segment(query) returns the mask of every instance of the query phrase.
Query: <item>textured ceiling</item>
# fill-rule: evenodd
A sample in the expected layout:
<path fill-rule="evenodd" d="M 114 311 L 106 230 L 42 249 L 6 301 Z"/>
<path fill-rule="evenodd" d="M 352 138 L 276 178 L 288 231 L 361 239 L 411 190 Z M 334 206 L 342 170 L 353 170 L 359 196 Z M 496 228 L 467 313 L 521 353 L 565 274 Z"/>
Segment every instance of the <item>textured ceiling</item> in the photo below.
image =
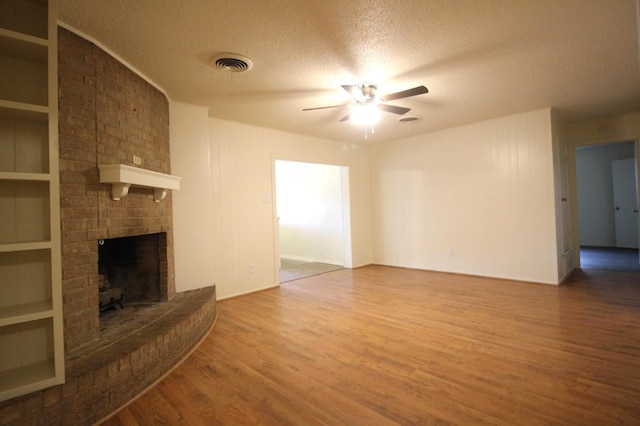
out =
<path fill-rule="evenodd" d="M 557 107 L 568 122 L 640 110 L 639 0 L 232 0 L 60 0 L 59 20 L 113 52 L 165 91 L 171 100 L 210 107 L 210 116 L 347 142 L 373 143 L 545 107 Z M 303 108 L 350 103 L 350 97 L 339 85 L 376 82 L 382 94 L 422 85 L 429 87 L 429 94 L 394 101 L 389 104 L 413 108 L 407 115 L 417 115 L 423 120 L 409 124 L 398 123 L 398 115 L 386 113 L 366 141 L 363 129 L 349 122 L 338 122 L 350 109 L 330 109 L 302 112 Z M 208 59 L 217 52 L 233 52 L 250 57 L 255 67 L 247 73 L 231 73 L 213 69 Z"/>

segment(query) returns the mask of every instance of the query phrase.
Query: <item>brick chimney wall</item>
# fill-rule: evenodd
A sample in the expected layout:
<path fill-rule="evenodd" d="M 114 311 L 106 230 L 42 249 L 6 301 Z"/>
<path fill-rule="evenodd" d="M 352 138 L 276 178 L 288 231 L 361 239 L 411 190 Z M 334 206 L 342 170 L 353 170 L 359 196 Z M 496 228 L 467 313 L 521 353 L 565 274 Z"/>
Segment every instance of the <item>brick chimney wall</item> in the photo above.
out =
<path fill-rule="evenodd" d="M 111 186 L 99 183 L 99 164 L 124 164 L 134 166 L 133 155 L 142 158 L 142 168 L 170 175 L 169 126 L 168 100 L 162 93 L 118 61 L 92 43 L 65 29 L 58 27 L 59 57 L 59 127 L 61 199 L 62 265 L 65 346 L 67 352 L 99 337 L 98 286 L 98 240 L 103 239 L 166 232 L 166 257 L 161 259 L 161 297 L 165 302 L 175 294 L 175 279 L 173 258 L 172 199 L 170 191 L 165 200 L 154 202 L 152 190 L 132 187 L 128 196 L 114 202 L 110 196 Z"/>

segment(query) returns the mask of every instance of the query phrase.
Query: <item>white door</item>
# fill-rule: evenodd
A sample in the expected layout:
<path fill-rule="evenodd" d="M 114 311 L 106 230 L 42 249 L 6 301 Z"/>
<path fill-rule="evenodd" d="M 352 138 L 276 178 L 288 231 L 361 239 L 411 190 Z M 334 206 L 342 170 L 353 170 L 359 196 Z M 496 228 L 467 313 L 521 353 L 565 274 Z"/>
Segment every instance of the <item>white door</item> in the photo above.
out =
<path fill-rule="evenodd" d="M 638 205 L 636 183 L 635 159 L 616 160 L 612 161 L 613 192 L 614 198 L 616 241 L 616 247 L 639 249 L 638 238 Z"/>

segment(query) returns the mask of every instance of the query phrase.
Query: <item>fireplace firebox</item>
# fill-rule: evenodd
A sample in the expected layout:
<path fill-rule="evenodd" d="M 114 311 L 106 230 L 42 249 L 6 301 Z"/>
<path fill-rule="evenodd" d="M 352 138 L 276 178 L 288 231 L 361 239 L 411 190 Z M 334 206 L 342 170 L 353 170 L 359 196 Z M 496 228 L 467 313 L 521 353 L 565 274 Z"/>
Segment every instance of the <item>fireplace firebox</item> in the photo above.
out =
<path fill-rule="evenodd" d="M 99 304 L 100 312 L 104 313 L 116 309 L 123 309 L 128 304 L 147 304 L 161 301 L 161 273 L 162 259 L 166 257 L 166 233 L 144 235 L 98 240 Z"/>

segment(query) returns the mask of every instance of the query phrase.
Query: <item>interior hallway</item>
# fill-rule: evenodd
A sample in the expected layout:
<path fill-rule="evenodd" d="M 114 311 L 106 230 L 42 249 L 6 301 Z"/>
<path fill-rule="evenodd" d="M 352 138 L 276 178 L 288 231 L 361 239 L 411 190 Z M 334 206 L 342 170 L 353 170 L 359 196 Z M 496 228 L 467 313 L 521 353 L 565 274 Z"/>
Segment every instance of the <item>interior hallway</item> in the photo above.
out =
<path fill-rule="evenodd" d="M 582 246 L 580 249 L 581 269 L 594 269 L 614 271 L 640 272 L 639 253 L 637 249 L 608 248 L 598 247 L 592 247 Z"/>

